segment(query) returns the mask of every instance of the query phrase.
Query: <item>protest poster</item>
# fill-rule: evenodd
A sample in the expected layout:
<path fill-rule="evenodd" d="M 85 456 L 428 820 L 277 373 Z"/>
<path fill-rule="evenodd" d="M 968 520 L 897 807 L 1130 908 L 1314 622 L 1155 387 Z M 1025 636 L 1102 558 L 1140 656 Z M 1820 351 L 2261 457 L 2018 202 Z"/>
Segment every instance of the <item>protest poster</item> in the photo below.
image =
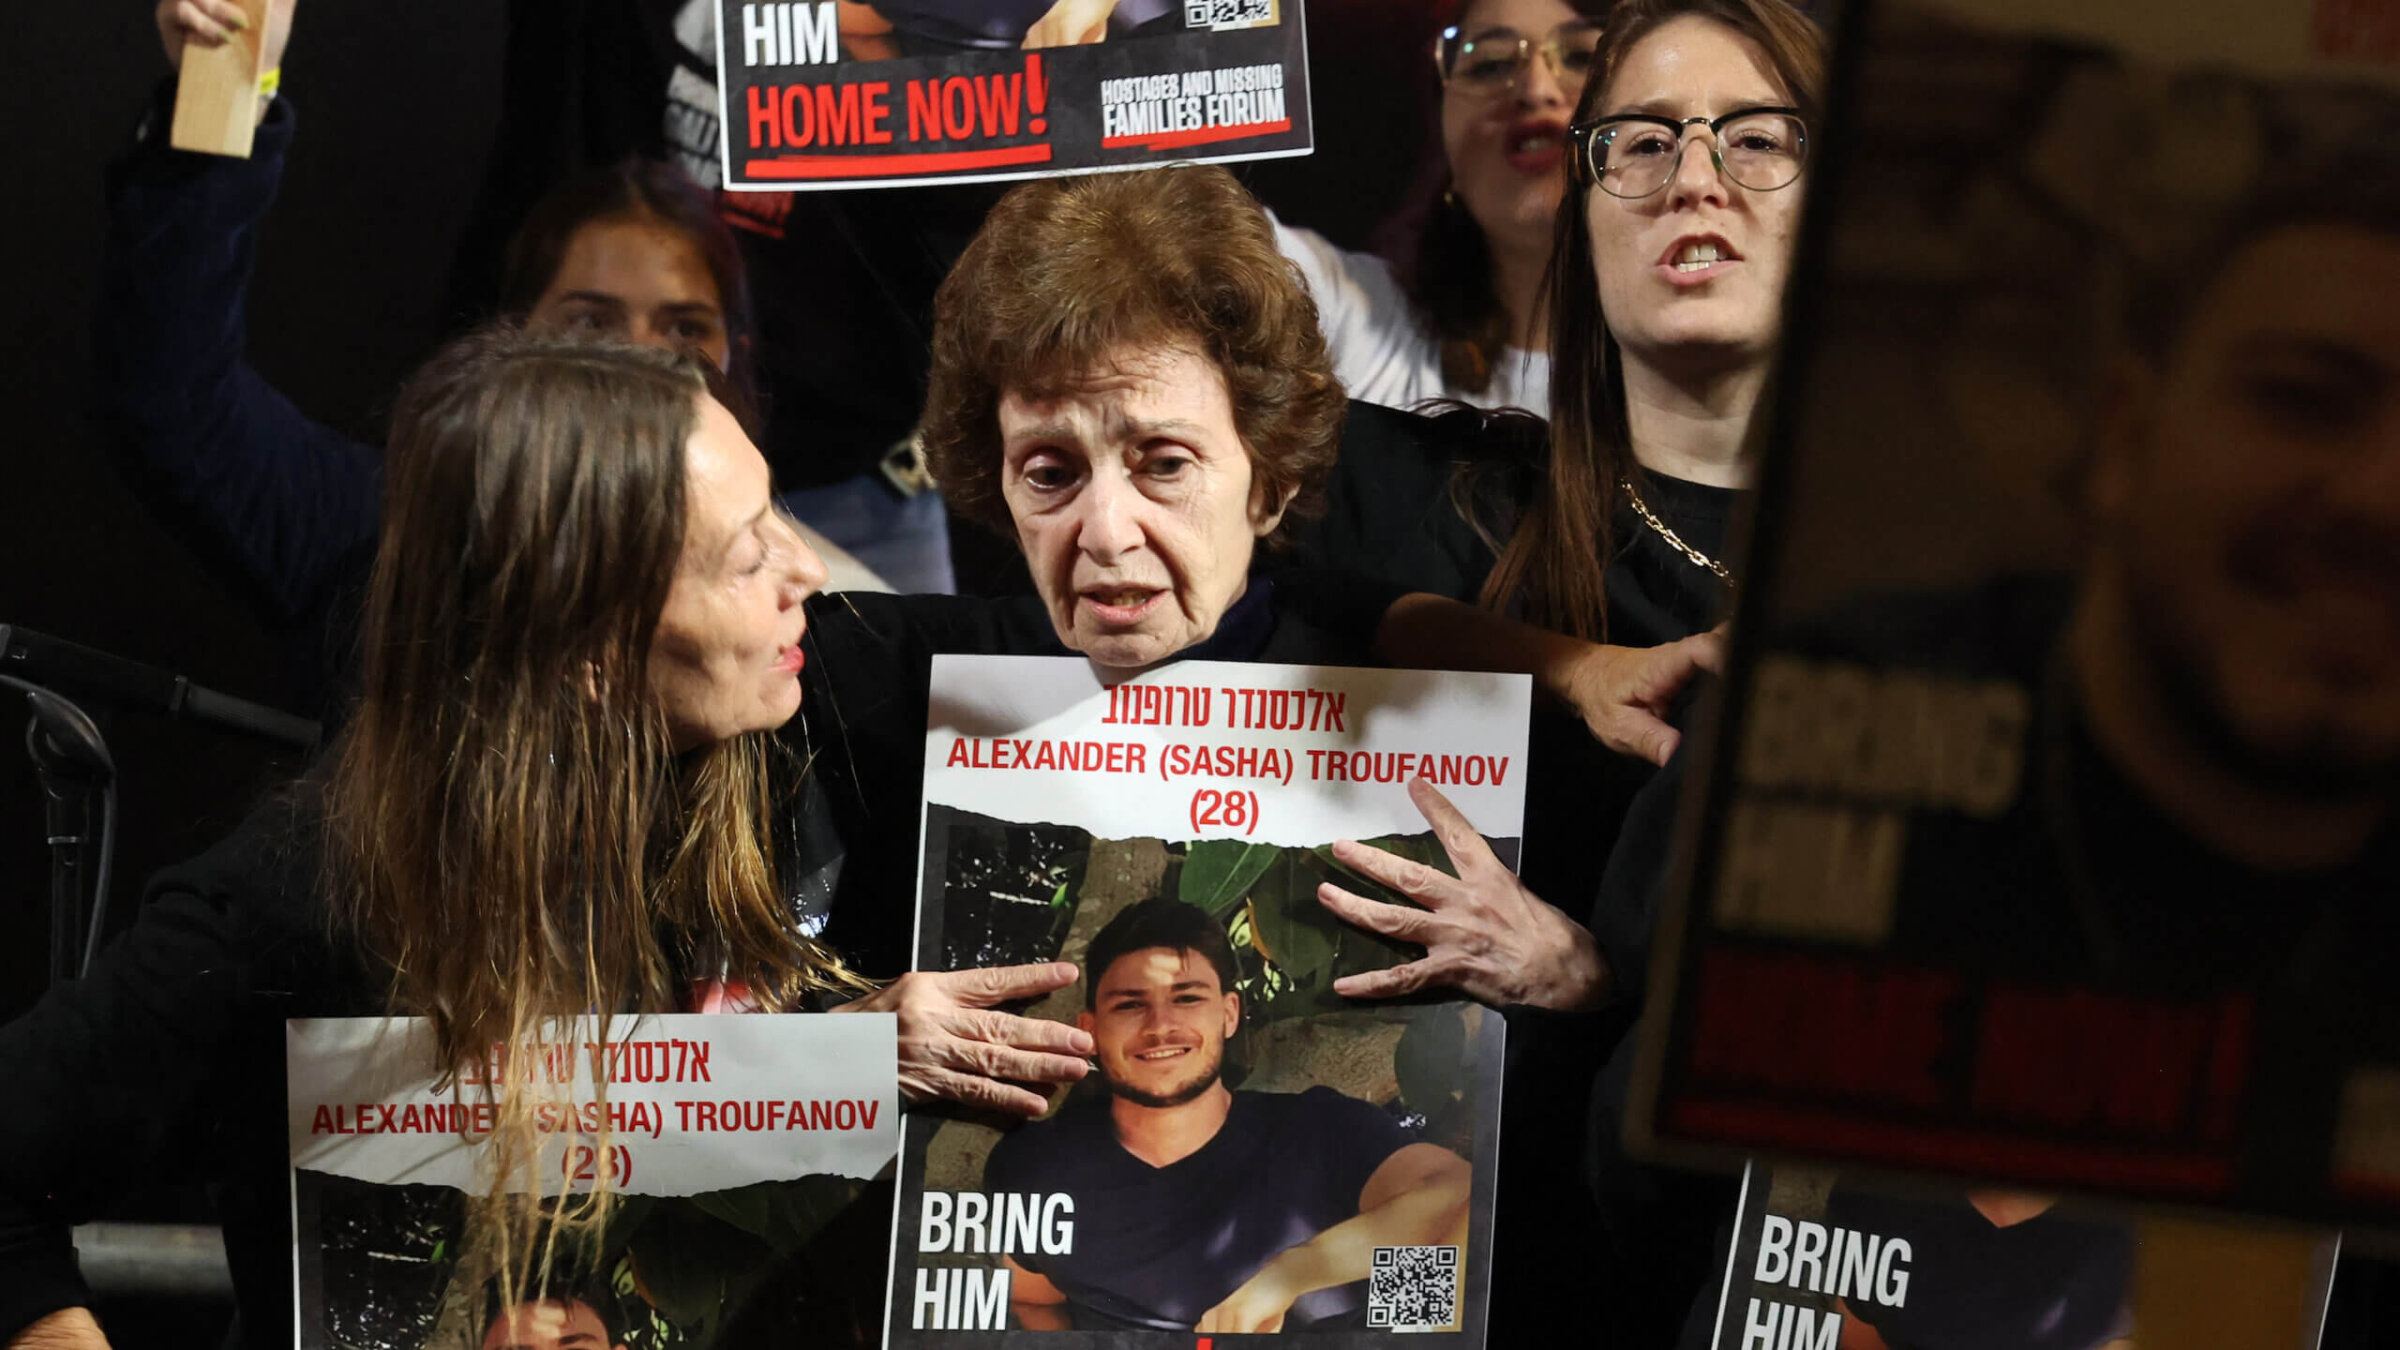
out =
<path fill-rule="evenodd" d="M 1259 159 L 1307 154 L 1312 146 L 1303 0 L 815 0 L 712 0 L 722 183 L 728 189 L 766 191 L 990 181 L 1181 162 Z"/>
<path fill-rule="evenodd" d="M 296 1345 L 302 1350 L 482 1350 L 504 1346 L 620 1346 L 627 1350 L 694 1350 L 797 1337 L 812 1343 L 845 1343 L 821 1323 L 843 1315 L 833 1280 L 879 1277 L 884 1202 L 860 1192 L 892 1160 L 897 1141 L 896 1021 L 887 1014 L 622 1017 L 555 1027 L 519 1069 L 536 1095 L 540 1157 L 514 1179 L 538 1178 L 545 1197 L 610 1188 L 616 1208 L 591 1245 L 560 1261 L 546 1297 L 503 1306 L 497 1284 L 469 1258 L 469 1197 L 491 1194 L 501 1084 L 512 1080 L 509 1046 L 445 1085 L 434 1081 L 429 1022 L 412 1018 L 295 1019 L 286 1024 L 295 1251 Z M 863 1243 L 871 1253 L 862 1266 L 849 1254 Z"/>
<path fill-rule="evenodd" d="M 1336 921 L 1316 897 L 1321 880 L 1376 899 L 1399 899 L 1338 860 L 1330 845 L 1348 838 L 1451 871 L 1406 785 L 1425 776 L 1512 867 L 1521 828 L 1529 682 L 1523 677 L 1184 661 L 1109 684 L 1082 659 L 937 656 L 933 662 L 916 960 L 921 969 L 963 969 L 1052 959 L 1077 963 L 1083 977 L 1025 1011 L 1085 1027 L 1095 1039 L 1094 1071 L 1031 1123 L 919 1112 L 904 1124 L 885 1344 L 921 1348 L 1028 1344 L 1118 1348 L 1207 1345 L 1220 1333 L 1278 1331 L 1323 1347 L 1372 1346 L 1401 1331 L 1482 1344 L 1504 1029 L 1500 1017 L 1468 1002 L 1354 1002 L 1332 992 L 1335 978 L 1410 960 L 1411 949 Z"/>
<path fill-rule="evenodd" d="M 1658 932 L 1629 1132 L 1636 1145 L 1695 1160 L 1744 1152 L 2117 1196 L 2248 1216 L 2389 1228 L 2400 1215 L 2400 1011 L 2387 974 L 2400 954 L 2400 859 L 2391 786 L 2400 757 L 2400 646 L 2391 545 L 2392 382 L 2400 357 L 2386 299 L 2400 284 L 2393 49 L 2348 7 L 1873 2 L 1846 12 L 1847 75 L 1810 182 L 1809 241 L 1795 271 L 1790 337 L 1719 717 L 1684 786 L 1697 829 Z"/>
<path fill-rule="evenodd" d="M 1827 1350 L 1881 1346 L 2004 1347 L 2008 1350 L 2130 1350 L 2143 1343 L 2144 1296 L 2175 1298 L 2182 1290 L 2144 1290 L 2158 1278 L 2142 1267 L 2140 1227 L 2127 1213 L 2061 1204 L 2056 1196 L 1967 1187 L 1892 1189 L 1831 1170 L 1748 1164 L 1716 1295 L 1702 1304 L 1682 1338 L 1686 1350 Z M 2310 1276 L 2297 1295 L 2307 1308 L 2294 1350 L 2319 1343 L 2339 1242 L 2329 1236 L 2315 1243 Z"/>

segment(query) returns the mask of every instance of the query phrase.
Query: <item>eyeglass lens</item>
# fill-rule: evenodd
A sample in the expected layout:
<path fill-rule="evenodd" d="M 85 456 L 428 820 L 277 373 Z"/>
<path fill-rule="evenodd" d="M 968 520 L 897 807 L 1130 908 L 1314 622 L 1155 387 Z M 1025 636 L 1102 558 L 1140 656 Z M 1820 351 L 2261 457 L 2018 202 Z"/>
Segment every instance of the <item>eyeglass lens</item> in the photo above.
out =
<path fill-rule="evenodd" d="M 1799 175 L 1805 148 L 1805 132 L 1798 119 L 1785 114 L 1757 113 L 1726 122 L 1717 133 L 1716 157 L 1724 176 L 1741 187 L 1763 191 L 1785 187 Z M 1591 156 L 1595 179 L 1612 194 L 1627 197 L 1646 196 L 1664 186 L 1681 161 L 1681 152 L 1691 128 L 1675 128 L 1649 122 L 1626 122 L 1604 128 L 1592 139 Z"/>
<path fill-rule="evenodd" d="M 1466 92 L 1494 93 L 1517 86 L 1537 49 L 1550 63 L 1562 84 L 1581 85 L 1591 70 L 1602 33 L 1598 25 L 1565 24 L 1541 38 L 1538 43 L 1510 29 L 1493 29 L 1479 35 L 1445 42 L 1445 77 Z"/>

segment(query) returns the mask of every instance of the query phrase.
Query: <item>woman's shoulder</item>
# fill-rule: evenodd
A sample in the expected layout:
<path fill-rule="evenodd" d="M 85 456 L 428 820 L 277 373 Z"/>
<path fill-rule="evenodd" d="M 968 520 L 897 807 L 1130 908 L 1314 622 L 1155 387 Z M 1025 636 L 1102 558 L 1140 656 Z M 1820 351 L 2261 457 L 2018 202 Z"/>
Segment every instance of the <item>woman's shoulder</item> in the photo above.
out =
<path fill-rule="evenodd" d="M 1481 515 L 1511 518 L 1535 488 L 1547 462 L 1548 424 L 1522 409 L 1488 409 L 1451 401 L 1427 402 L 1410 412 L 1353 400 L 1345 423 L 1336 474 L 1336 491 L 1384 502 L 1433 500 L 1464 503 Z"/>
<path fill-rule="evenodd" d="M 1406 411 L 1353 398 L 1344 424 L 1342 458 L 1370 468 L 1390 460 L 1417 461 L 1446 467 L 1462 464 L 1538 467 L 1546 458 L 1549 430 L 1545 420 L 1521 408 L 1487 408 L 1449 399 L 1427 400 Z"/>
<path fill-rule="evenodd" d="M 144 890 L 144 913 L 164 907 L 211 931 L 232 956 L 272 982 L 313 981 L 353 963 L 340 957 L 332 882 L 326 869 L 324 783 L 314 775 L 280 788 L 258 804 L 233 832 L 208 850 L 156 873 Z"/>

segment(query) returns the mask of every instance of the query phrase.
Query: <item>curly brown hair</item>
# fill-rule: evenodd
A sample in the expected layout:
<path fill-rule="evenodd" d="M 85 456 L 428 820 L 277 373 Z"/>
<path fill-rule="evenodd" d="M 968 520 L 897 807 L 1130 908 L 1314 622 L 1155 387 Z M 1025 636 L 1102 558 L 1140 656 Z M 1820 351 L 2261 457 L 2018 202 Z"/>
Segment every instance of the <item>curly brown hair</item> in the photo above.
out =
<path fill-rule="evenodd" d="M 1322 489 L 1335 461 L 1347 399 L 1333 372 L 1312 299 L 1297 268 L 1278 252 L 1268 218 L 1251 194 L 1221 167 L 1188 165 L 1116 174 L 1032 180 L 999 201 L 937 293 L 929 384 L 921 435 L 930 467 L 954 509 L 1012 536 L 1015 529 L 1002 495 L 998 407 L 1004 392 L 1035 400 L 1053 397 L 1128 352 L 1187 345 L 1213 362 L 1225 380 L 1237 429 L 1269 504 L 1282 503 L 1286 522 L 1322 510 Z"/>

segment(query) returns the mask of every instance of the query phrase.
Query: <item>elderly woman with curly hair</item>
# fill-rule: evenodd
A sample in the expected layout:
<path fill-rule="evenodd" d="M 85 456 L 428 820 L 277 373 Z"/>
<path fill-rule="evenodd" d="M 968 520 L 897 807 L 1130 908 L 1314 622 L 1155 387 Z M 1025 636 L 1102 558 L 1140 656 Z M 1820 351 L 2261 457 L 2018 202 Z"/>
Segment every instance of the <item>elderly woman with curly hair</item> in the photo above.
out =
<path fill-rule="evenodd" d="M 1221 168 L 1192 166 L 1028 183 L 1001 200 L 938 293 L 924 436 L 930 463 L 954 509 L 1013 536 L 1028 559 L 1037 595 L 1006 600 L 852 595 L 815 605 L 809 675 L 830 685 L 812 721 L 848 744 L 818 761 L 835 785 L 837 815 L 876 801 L 909 803 L 907 811 L 859 811 L 844 839 L 873 838 L 853 866 L 892 869 L 890 895 L 910 894 L 930 656 L 936 652 L 1080 653 L 1102 666 L 1135 670 L 1177 658 L 1332 664 L 1406 664 L 1527 671 L 1613 747 L 1655 757 L 1664 705 L 1711 649 L 1699 642 L 1645 650 L 1597 646 L 1399 587 L 1335 587 L 1266 565 L 1295 521 L 1321 509 L 1347 410 L 1303 281 L 1277 250 L 1270 220 L 1251 195 Z M 1431 606 L 1443 607 L 1445 642 L 1430 645 L 1403 632 Z"/>

